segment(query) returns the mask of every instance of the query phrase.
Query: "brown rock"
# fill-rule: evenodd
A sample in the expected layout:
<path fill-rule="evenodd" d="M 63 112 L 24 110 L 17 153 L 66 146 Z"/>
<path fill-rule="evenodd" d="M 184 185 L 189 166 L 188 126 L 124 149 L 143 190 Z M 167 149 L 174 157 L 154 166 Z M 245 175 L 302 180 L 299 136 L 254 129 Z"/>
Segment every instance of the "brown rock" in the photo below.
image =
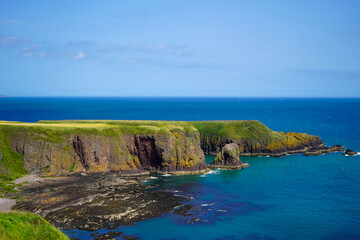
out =
<path fill-rule="evenodd" d="M 214 161 L 210 163 L 210 168 L 215 168 L 234 169 L 240 169 L 250 166 L 246 163 L 243 163 L 240 159 L 240 155 L 239 146 L 236 144 L 232 143 L 230 144 L 226 144 L 217 155 Z"/>

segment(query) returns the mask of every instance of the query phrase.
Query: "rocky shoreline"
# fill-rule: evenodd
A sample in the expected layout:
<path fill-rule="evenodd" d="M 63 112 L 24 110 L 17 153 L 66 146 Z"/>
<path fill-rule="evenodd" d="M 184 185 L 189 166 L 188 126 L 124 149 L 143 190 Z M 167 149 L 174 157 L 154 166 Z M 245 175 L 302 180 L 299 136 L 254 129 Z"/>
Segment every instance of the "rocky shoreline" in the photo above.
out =
<path fill-rule="evenodd" d="M 95 231 L 104 228 L 110 230 L 115 229 L 120 226 L 127 226 L 139 221 L 162 215 L 173 210 L 187 200 L 187 196 L 179 196 L 173 192 L 156 190 L 153 186 L 146 185 L 142 182 L 147 178 L 143 177 L 120 177 L 116 174 L 90 174 L 86 176 L 79 175 L 75 176 L 55 177 L 45 178 L 40 182 L 36 182 L 20 188 L 20 192 L 9 194 L 9 197 L 14 197 L 22 199 L 13 209 L 29 211 L 40 215 L 56 227 L 65 230 L 77 229 L 91 231 Z"/>

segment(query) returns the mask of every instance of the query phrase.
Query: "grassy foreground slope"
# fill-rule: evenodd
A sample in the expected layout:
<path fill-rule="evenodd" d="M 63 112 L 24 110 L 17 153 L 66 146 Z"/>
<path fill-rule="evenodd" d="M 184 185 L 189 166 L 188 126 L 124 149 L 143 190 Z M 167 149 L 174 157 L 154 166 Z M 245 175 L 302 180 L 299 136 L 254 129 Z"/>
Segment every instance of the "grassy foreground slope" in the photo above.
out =
<path fill-rule="evenodd" d="M 37 215 L 31 213 L 19 212 L 0 212 L 0 239 L 5 240 L 46 240 L 50 239 L 63 240 L 68 240 L 70 239 L 59 230 L 55 228 L 46 221 Z"/>

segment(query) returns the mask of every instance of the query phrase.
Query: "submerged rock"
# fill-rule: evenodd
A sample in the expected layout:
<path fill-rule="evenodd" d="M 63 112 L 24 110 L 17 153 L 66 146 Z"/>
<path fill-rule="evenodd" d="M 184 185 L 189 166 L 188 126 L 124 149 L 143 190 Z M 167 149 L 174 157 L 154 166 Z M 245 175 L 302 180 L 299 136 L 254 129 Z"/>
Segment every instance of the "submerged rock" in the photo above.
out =
<path fill-rule="evenodd" d="M 353 156 L 357 154 L 358 153 L 350 149 L 347 149 L 343 155 L 346 156 Z"/>
<path fill-rule="evenodd" d="M 95 238 L 94 236 L 94 240 L 106 240 L 115 239 L 115 237 L 117 237 L 123 234 L 121 233 L 123 232 L 117 231 L 110 231 L 110 232 L 96 236 Z"/>
<path fill-rule="evenodd" d="M 240 153 L 239 148 L 237 144 L 232 143 L 230 144 L 226 144 L 217 155 L 214 161 L 210 163 L 209 167 L 212 168 L 235 169 L 241 169 L 249 166 L 249 164 L 244 162 L 240 161 Z"/>

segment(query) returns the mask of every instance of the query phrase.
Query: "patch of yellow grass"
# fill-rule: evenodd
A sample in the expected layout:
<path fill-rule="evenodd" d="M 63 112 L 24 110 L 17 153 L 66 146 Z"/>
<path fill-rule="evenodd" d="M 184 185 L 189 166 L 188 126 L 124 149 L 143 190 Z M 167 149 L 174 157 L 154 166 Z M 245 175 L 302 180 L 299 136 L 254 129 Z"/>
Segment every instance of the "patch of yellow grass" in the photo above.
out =
<path fill-rule="evenodd" d="M 18 122 L 4 121 L 0 121 L 0 125 L 22 126 L 32 126 L 51 127 L 60 127 L 79 128 L 97 128 L 110 127 L 114 127 L 114 126 L 106 124 L 100 123 L 66 123 L 68 122 L 61 123 L 32 123 Z"/>

